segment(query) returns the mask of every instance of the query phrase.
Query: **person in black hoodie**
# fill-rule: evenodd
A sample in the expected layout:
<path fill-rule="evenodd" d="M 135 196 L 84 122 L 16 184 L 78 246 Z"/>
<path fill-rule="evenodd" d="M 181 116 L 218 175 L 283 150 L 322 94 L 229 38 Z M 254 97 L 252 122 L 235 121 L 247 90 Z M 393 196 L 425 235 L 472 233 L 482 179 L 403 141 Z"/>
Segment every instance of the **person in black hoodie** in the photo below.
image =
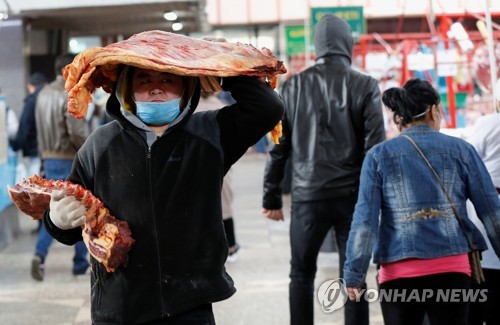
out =
<path fill-rule="evenodd" d="M 27 85 L 28 94 L 25 98 L 18 129 L 15 139 L 12 142 L 12 147 L 14 151 L 22 150 L 22 159 L 20 163 L 22 167 L 22 174 L 18 175 L 17 179 L 20 180 L 21 178 L 30 176 L 34 174 L 40 175 L 41 171 L 41 160 L 38 152 L 37 133 L 35 117 L 35 113 L 36 101 L 39 93 L 47 83 L 45 75 L 39 72 L 35 72 L 29 77 Z M 41 226 L 41 221 L 38 221 L 38 227 L 32 231 L 37 234 Z"/>
<path fill-rule="evenodd" d="M 287 158 L 291 159 L 292 174 L 291 187 L 291 198 L 292 202 L 290 232 L 291 250 L 291 266 L 289 291 L 291 324 L 313 325 L 314 315 L 313 298 L 317 256 L 327 233 L 333 227 L 339 252 L 339 277 L 342 279 L 346 245 L 358 192 L 361 167 L 366 152 L 374 145 L 385 140 L 381 96 L 376 79 L 351 69 L 353 43 L 352 32 L 347 22 L 338 17 L 327 14 L 315 26 L 314 42 L 316 55 L 315 65 L 288 79 L 281 88 L 281 94 L 285 107 L 285 116 L 283 120 L 283 135 L 269 153 L 264 176 L 263 214 L 271 220 L 283 220 L 282 201 L 282 184 Z M 348 301 L 344 310 L 346 324 L 368 324 L 369 320 L 367 301 L 357 302 Z"/>
<path fill-rule="evenodd" d="M 24 168 L 23 172 L 25 177 L 35 174 L 39 175 L 40 171 L 40 159 L 37 146 L 37 135 L 35 117 L 35 108 L 38 95 L 42 88 L 46 85 L 47 81 L 46 77 L 41 72 L 34 72 L 29 78 L 27 86 L 28 94 L 24 100 L 24 104 L 16 137 L 13 143 L 13 148 L 15 151 L 22 150 L 23 157 L 22 162 Z"/>
<path fill-rule="evenodd" d="M 221 83 L 224 90 L 230 91 L 237 103 L 220 109 L 194 113 L 200 97 L 200 83 L 198 78 L 124 66 L 118 79 L 115 93 L 107 101 L 107 112 L 115 119 L 96 129 L 89 137 L 75 158 L 72 171 L 67 180 L 82 185 L 102 201 L 112 215 L 127 222 L 135 241 L 128 255 L 128 265 L 110 273 L 92 257 L 91 294 L 91 317 L 94 324 L 215 324 L 211 303 L 229 298 L 235 291 L 234 285 L 224 266 L 228 253 L 228 246 L 222 220 L 221 190 L 225 173 L 247 150 L 278 123 L 284 111 L 282 102 L 270 86 L 254 77 L 236 77 L 224 78 Z M 60 242 L 70 245 L 82 239 L 82 229 L 84 208 L 71 196 L 55 192 L 43 220 L 50 234 Z"/>

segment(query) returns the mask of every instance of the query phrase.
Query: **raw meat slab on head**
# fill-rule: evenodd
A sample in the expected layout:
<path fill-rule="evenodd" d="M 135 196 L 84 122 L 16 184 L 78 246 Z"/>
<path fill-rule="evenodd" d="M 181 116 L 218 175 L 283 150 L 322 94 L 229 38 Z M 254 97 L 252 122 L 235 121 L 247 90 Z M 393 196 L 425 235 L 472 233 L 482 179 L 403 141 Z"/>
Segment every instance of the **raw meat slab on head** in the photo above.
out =
<path fill-rule="evenodd" d="M 204 91 L 221 91 L 218 78 L 242 75 L 264 77 L 271 81 L 275 88 L 278 74 L 287 73 L 284 65 L 265 47 L 261 51 L 248 44 L 224 42 L 213 42 L 182 35 L 156 30 L 136 34 L 126 40 L 111 44 L 104 47 L 94 47 L 82 52 L 76 56 L 73 62 L 65 68 L 64 77 L 66 81 L 65 87 L 68 92 L 68 111 L 77 118 L 82 118 L 86 116 L 87 106 L 95 89 L 100 87 L 107 92 L 111 93 L 117 80 L 121 64 L 152 70 L 161 71 L 187 76 L 199 77 Z"/>

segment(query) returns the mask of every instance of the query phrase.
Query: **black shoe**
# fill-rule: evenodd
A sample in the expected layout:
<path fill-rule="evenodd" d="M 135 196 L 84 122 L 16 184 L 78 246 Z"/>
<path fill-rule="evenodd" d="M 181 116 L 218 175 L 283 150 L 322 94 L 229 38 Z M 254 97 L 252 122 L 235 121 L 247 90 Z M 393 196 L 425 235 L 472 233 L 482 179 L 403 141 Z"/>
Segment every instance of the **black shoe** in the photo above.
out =
<path fill-rule="evenodd" d="M 35 255 L 32 260 L 31 267 L 31 275 L 33 279 L 39 281 L 43 281 L 44 277 L 44 264 L 41 257 L 37 255 Z"/>
<path fill-rule="evenodd" d="M 241 248 L 237 243 L 235 246 L 230 247 L 228 255 L 227 262 L 235 262 L 237 259 L 240 252 Z"/>

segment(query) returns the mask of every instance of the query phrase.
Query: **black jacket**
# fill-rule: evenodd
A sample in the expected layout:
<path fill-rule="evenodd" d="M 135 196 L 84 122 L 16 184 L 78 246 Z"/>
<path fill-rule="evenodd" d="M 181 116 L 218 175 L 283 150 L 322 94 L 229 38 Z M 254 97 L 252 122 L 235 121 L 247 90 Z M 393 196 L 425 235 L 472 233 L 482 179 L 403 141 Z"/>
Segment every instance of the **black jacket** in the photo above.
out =
<path fill-rule="evenodd" d="M 227 299 L 235 292 L 233 281 L 224 268 L 228 249 L 222 222 L 221 191 L 224 174 L 248 149 L 275 126 L 283 116 L 283 106 L 277 94 L 269 87 L 250 77 L 224 78 L 224 87 L 231 92 L 237 103 L 218 110 L 191 114 L 194 108 L 187 108 L 149 148 L 143 131 L 132 125 L 120 112 L 116 96 L 109 97 L 107 111 L 117 119 L 97 129 L 88 139 L 77 155 L 69 181 L 81 184 L 104 202 L 112 215 L 127 222 L 136 241 L 129 253 L 128 267 L 120 267 L 113 273 L 108 273 L 103 266 L 92 259 L 92 320 L 94 324 L 135 324 L 163 318 L 189 310 L 199 305 Z M 49 233 L 61 242 L 71 245 L 82 239 L 81 229 L 63 231 L 54 226 L 46 212 L 44 219 L 48 226 Z"/>
<path fill-rule="evenodd" d="M 24 104 L 21 116 L 18 130 L 16 138 L 13 144 L 13 149 L 17 151 L 18 150 L 22 150 L 23 156 L 28 157 L 38 157 L 37 133 L 35 117 L 35 109 L 37 97 L 43 86 L 38 86 L 35 91 L 27 96 L 24 100 Z"/>
<path fill-rule="evenodd" d="M 366 152 L 373 146 L 385 139 L 382 109 L 381 96 L 376 79 L 351 69 L 352 37 L 344 25 L 337 25 L 338 21 L 323 19 L 318 24 L 315 31 L 315 44 L 317 57 L 315 65 L 288 79 L 281 88 L 281 94 L 285 107 L 285 117 L 283 121 L 283 135 L 279 143 L 271 149 L 266 166 L 264 181 L 263 207 L 267 209 L 282 209 L 282 191 L 281 184 L 283 180 L 286 160 L 291 158 L 292 178 L 291 192 L 293 202 L 310 201 L 350 195 L 357 190 L 362 162 Z"/>

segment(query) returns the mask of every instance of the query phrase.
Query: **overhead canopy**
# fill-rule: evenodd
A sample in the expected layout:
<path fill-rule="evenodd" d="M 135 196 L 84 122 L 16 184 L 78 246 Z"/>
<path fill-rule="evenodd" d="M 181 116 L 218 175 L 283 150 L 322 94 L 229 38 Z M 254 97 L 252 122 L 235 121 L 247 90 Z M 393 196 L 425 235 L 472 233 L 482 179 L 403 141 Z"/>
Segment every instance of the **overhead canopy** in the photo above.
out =
<path fill-rule="evenodd" d="M 205 16 L 203 12 L 204 8 L 199 0 L 184 0 L 182 1 L 164 1 L 132 3 L 117 5 L 96 5 L 90 6 L 85 2 L 86 6 L 60 8 L 26 9 L 21 10 L 19 14 L 31 29 L 63 29 L 68 31 L 71 36 L 81 36 L 94 35 L 98 36 L 117 35 L 130 35 L 144 31 L 158 29 L 172 32 L 172 23 L 180 21 L 183 25 L 182 33 L 187 34 L 207 28 Z M 175 11 L 178 17 L 176 21 L 168 22 L 163 16 L 165 12 Z M 106 0 L 101 2 L 105 4 Z"/>

